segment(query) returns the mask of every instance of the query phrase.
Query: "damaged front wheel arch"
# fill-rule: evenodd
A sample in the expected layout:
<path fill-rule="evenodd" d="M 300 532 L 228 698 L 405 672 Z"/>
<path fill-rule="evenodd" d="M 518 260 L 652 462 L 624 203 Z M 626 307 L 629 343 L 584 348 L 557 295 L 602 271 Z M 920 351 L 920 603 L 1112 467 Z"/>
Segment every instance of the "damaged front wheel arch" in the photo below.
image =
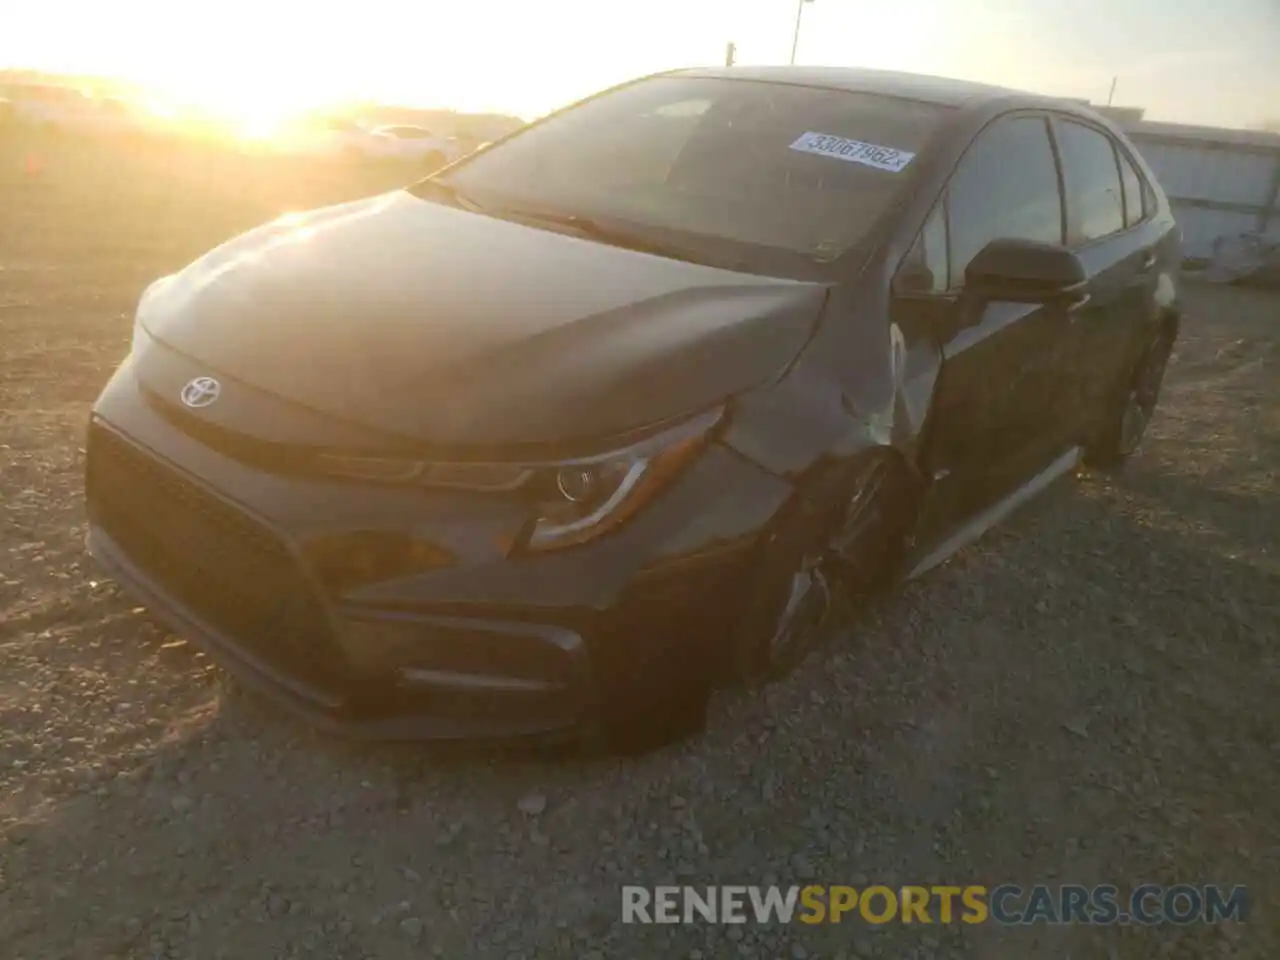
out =
<path fill-rule="evenodd" d="M 826 463 L 808 474 L 762 540 L 743 586 L 748 599 L 730 641 L 728 672 L 734 682 L 755 686 L 783 678 L 826 639 L 837 592 L 862 597 L 889 583 L 897 573 L 914 511 L 917 490 L 912 473 L 897 450 L 877 448 L 842 464 Z M 867 523 L 869 511 L 879 516 Z"/>

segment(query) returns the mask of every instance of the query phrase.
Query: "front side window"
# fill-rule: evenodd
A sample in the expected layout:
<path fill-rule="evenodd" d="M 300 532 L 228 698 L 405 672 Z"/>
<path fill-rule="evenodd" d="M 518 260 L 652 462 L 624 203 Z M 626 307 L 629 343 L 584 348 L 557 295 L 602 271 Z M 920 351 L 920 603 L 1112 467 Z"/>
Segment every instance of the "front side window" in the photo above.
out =
<path fill-rule="evenodd" d="M 1113 142 L 1107 135 L 1091 127 L 1071 121 L 1059 119 L 1055 124 L 1055 133 L 1062 163 L 1064 190 L 1068 208 L 1068 244 L 1077 245 L 1106 237 L 1125 229 L 1123 190 Z"/>
<path fill-rule="evenodd" d="M 799 258 L 812 265 L 832 261 L 859 243 L 912 181 L 918 153 L 952 110 L 946 107 L 878 95 L 751 80 L 676 75 L 651 78 L 627 85 L 556 114 L 451 170 L 441 181 L 500 217 L 504 210 L 535 211 L 617 225 L 654 235 L 698 239 L 704 249 L 721 248 L 760 273 Z M 431 196 L 424 183 L 420 195 Z"/>
<path fill-rule="evenodd" d="M 1021 239 L 1058 243 L 1062 242 L 1062 205 L 1056 165 L 1044 118 L 1037 116 L 1016 116 L 997 120 L 983 131 L 965 153 L 949 187 L 951 271 L 952 286 L 960 286 L 966 267 L 976 254 L 994 239 Z"/>

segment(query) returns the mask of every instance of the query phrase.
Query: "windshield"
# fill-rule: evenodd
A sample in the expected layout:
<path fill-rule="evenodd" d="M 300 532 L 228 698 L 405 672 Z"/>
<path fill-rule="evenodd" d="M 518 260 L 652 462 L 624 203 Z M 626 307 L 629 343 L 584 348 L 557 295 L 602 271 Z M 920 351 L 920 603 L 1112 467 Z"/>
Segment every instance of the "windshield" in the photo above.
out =
<path fill-rule="evenodd" d="M 575 221 L 608 226 L 610 237 L 625 229 L 643 236 L 701 240 L 705 250 L 718 244 L 734 263 L 759 272 L 776 272 L 780 253 L 812 263 L 831 261 L 858 243 L 911 179 L 913 158 L 949 111 L 947 107 L 879 95 L 778 83 L 676 75 L 644 79 L 567 109 L 445 173 L 442 179 L 454 192 L 464 194 L 487 212 L 543 213 L 566 229 Z M 424 183 L 422 196 L 433 195 Z"/>

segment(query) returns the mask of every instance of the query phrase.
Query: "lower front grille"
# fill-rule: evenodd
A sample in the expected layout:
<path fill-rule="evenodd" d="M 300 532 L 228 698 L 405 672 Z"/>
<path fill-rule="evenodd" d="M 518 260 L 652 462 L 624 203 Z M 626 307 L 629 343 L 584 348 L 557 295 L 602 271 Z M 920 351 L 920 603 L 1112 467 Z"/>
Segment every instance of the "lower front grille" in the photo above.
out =
<path fill-rule="evenodd" d="M 342 671 L 342 657 L 314 592 L 284 544 L 263 525 L 95 422 L 90 428 L 87 446 L 86 493 L 90 518 L 114 540 L 134 564 L 198 617 L 277 669 L 327 693 L 336 690 Z"/>

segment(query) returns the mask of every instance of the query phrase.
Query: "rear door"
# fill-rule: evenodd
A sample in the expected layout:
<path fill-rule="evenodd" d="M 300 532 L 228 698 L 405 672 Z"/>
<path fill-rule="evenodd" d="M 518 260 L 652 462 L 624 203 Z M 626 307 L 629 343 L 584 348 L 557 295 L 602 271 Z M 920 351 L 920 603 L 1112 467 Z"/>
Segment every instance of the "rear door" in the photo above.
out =
<path fill-rule="evenodd" d="M 1093 426 L 1106 412 L 1118 384 L 1134 363 L 1134 348 L 1154 306 L 1159 228 L 1150 223 L 1149 188 L 1121 144 L 1106 130 L 1074 117 L 1054 115 L 1052 121 L 1054 140 L 1061 166 L 1066 206 L 1067 244 L 1075 250 L 1088 271 L 1090 303 L 1073 315 L 1068 331 L 1077 365 L 1069 373 L 1059 413 L 1080 440 L 1086 439 Z"/>
<path fill-rule="evenodd" d="M 962 295 L 964 272 L 970 260 L 994 238 L 1017 238 L 1058 243 L 1063 240 L 1064 216 L 1057 167 L 1045 115 L 1036 112 L 1007 115 L 991 123 L 974 139 L 948 183 L 940 209 L 946 225 L 946 271 L 918 269 L 924 247 L 938 248 L 937 211 L 898 274 L 904 288 L 930 280 L 943 290 L 930 313 L 944 358 L 927 427 L 924 466 L 934 481 L 918 534 L 922 540 L 941 534 L 1000 497 L 1053 458 L 1062 448 L 1052 420 L 1067 388 L 1062 372 L 1072 364 L 1065 332 L 1069 319 L 1064 308 L 1005 302 L 976 302 Z"/>

